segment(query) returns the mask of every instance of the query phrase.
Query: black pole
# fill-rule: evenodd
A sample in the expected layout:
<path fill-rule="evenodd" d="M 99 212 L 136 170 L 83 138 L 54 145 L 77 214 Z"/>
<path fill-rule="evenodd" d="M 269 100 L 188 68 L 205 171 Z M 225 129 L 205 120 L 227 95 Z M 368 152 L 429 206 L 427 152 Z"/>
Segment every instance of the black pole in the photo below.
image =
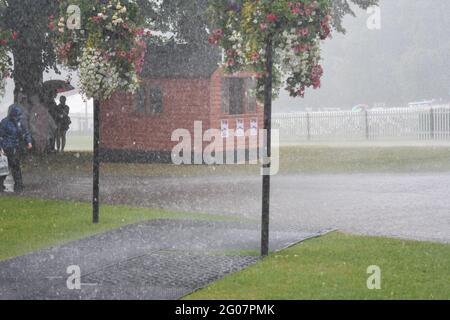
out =
<path fill-rule="evenodd" d="M 97 98 L 94 101 L 94 139 L 93 143 L 94 147 L 93 158 L 93 198 L 92 202 L 93 206 L 93 223 L 98 225 L 99 221 L 99 194 L 100 164 L 99 154 L 100 132 L 100 102 Z"/>
<path fill-rule="evenodd" d="M 270 186 L 271 178 L 270 174 L 271 162 L 271 140 L 272 118 L 272 90 L 273 68 L 273 45 L 272 40 L 270 37 L 267 42 L 266 53 L 266 70 L 264 96 L 264 127 L 266 135 L 265 138 L 265 142 L 266 154 L 270 162 L 263 164 L 264 173 L 263 178 L 262 203 L 262 222 L 261 231 L 262 229 L 261 254 L 264 257 L 269 255 L 269 237 L 270 215 Z"/>

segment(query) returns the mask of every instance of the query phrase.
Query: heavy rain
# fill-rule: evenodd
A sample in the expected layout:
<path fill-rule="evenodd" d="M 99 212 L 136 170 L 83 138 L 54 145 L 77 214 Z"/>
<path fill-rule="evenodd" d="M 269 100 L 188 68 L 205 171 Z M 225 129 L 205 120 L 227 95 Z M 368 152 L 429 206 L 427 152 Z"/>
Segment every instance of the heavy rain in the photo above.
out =
<path fill-rule="evenodd" d="M 0 0 L 0 249 L 0 300 L 233 300 L 450 299 L 450 37 L 449 0 L 188 0 Z M 206 304 L 191 306 L 181 304 L 170 310 L 172 316 L 200 316 L 211 319 L 216 313 L 252 317 L 277 314 L 267 305 L 214 309 Z"/>

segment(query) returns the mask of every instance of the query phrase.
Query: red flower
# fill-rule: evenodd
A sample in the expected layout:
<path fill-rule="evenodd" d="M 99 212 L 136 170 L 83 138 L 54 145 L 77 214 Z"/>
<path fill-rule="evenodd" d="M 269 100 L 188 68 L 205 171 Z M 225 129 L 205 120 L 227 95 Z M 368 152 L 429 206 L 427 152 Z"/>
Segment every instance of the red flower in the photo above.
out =
<path fill-rule="evenodd" d="M 50 30 L 54 30 L 55 27 L 54 22 L 50 22 L 48 25 L 48 27 Z"/>
<path fill-rule="evenodd" d="M 273 23 L 278 21 L 278 17 L 274 14 L 272 13 L 270 13 L 267 15 L 267 19 L 268 21 Z"/>
<path fill-rule="evenodd" d="M 222 29 L 215 29 L 214 31 L 213 29 L 213 34 L 217 37 L 222 37 L 223 35 L 224 34 Z"/>
<path fill-rule="evenodd" d="M 218 38 L 216 36 L 212 35 L 211 34 L 208 38 L 208 42 L 211 44 L 215 44 L 214 45 L 218 44 Z"/>
<path fill-rule="evenodd" d="M 16 40 L 18 37 L 18 32 L 14 31 L 13 31 L 11 35 L 13 40 Z"/>
<path fill-rule="evenodd" d="M 138 29 L 134 31 L 134 33 L 136 36 L 140 36 L 144 35 L 145 32 L 144 29 Z"/>
<path fill-rule="evenodd" d="M 305 37 L 309 35 L 309 29 L 307 28 L 301 28 L 303 29 L 299 29 L 298 32 L 299 35 Z"/>
<path fill-rule="evenodd" d="M 308 50 L 308 46 L 309 45 L 301 43 L 303 44 L 298 45 L 294 47 L 293 48 L 294 52 L 297 53 L 302 53 Z"/>
<path fill-rule="evenodd" d="M 233 58 L 229 58 L 227 61 L 227 65 L 229 66 L 233 66 L 235 64 L 235 60 Z"/>
<path fill-rule="evenodd" d="M 252 55 L 251 59 L 253 59 L 251 60 L 255 62 L 258 61 L 260 58 L 260 54 L 256 52 L 255 51 Z"/>

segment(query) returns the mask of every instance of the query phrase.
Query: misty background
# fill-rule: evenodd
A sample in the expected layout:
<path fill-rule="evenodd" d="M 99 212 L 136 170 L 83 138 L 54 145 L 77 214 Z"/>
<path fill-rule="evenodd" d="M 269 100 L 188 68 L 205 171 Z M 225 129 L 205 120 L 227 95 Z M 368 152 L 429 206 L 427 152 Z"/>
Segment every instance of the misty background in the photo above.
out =
<path fill-rule="evenodd" d="M 367 21 L 370 15 L 366 11 L 356 10 L 358 18 L 346 17 L 344 25 L 348 32 L 345 36 L 334 32 L 332 40 L 325 40 L 323 47 L 323 59 L 324 73 L 321 90 L 308 90 L 304 99 L 292 99 L 283 90 L 275 104 L 274 112 L 290 112 L 331 108 L 350 109 L 359 104 L 365 104 L 371 107 L 395 107 L 406 106 L 411 102 L 427 100 L 450 101 L 450 20 L 447 16 L 450 12 L 450 0 L 380 0 L 381 18 L 381 30 L 368 30 Z"/>

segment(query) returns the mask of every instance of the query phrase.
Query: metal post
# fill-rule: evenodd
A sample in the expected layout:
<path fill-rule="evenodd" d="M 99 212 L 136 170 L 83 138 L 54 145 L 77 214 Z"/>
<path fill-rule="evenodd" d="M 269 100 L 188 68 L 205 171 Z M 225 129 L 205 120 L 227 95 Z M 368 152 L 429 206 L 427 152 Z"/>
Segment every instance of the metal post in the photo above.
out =
<path fill-rule="evenodd" d="M 434 140 L 435 138 L 435 115 L 433 107 L 430 110 L 430 134 L 431 140 Z"/>
<path fill-rule="evenodd" d="M 369 116 L 367 108 L 365 111 L 365 125 L 366 133 L 365 131 L 366 136 L 366 140 L 370 140 L 370 133 L 369 120 Z"/>
<path fill-rule="evenodd" d="M 93 207 L 93 223 L 98 225 L 99 221 L 99 195 L 100 187 L 99 189 L 100 171 L 99 146 L 100 140 L 100 102 L 97 98 L 94 101 L 94 138 L 93 167 L 93 197 L 92 201 Z"/>
<path fill-rule="evenodd" d="M 273 69 L 273 46 L 272 39 L 269 38 L 266 49 L 266 70 L 264 96 L 264 128 L 266 131 L 266 138 L 265 144 L 266 152 L 269 162 L 264 164 L 264 168 L 267 172 L 264 173 L 263 179 L 262 202 L 262 222 L 261 231 L 262 229 L 261 254 L 264 257 L 269 255 L 269 234 L 270 212 L 270 171 L 271 165 L 270 161 L 271 155 L 271 139 L 272 117 L 272 91 Z"/>
<path fill-rule="evenodd" d="M 307 112 L 307 140 L 310 141 L 311 139 L 311 123 L 310 114 L 311 113 Z"/>

